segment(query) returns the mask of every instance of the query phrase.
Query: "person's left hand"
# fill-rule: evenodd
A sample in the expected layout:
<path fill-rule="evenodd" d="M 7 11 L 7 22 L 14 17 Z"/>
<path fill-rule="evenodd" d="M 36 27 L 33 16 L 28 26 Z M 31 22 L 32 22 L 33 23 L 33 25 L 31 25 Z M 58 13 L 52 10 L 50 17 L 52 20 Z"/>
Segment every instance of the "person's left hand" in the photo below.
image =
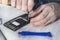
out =
<path fill-rule="evenodd" d="M 35 5 L 34 0 L 11 0 L 11 6 L 12 6 L 23 11 L 31 11 L 33 9 L 34 5 Z"/>
<path fill-rule="evenodd" d="M 34 25 L 44 26 L 55 21 L 56 19 L 60 17 L 60 5 L 57 3 L 47 3 L 49 4 L 45 4 L 36 9 L 33 13 L 29 15 L 29 17 L 34 17 L 31 19 L 30 22 L 33 26 Z M 39 15 L 35 17 L 35 15 L 37 15 L 38 13 Z"/>

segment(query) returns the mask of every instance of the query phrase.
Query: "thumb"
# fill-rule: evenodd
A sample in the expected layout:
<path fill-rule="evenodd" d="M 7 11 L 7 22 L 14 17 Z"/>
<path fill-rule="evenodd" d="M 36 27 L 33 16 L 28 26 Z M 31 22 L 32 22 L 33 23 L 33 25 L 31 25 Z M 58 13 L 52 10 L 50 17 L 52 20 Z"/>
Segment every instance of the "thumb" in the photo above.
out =
<path fill-rule="evenodd" d="M 29 17 L 33 17 L 37 15 L 43 11 L 46 6 L 47 5 L 41 5 L 43 6 L 39 7 L 34 11 L 30 14 L 29 13 Z"/>
<path fill-rule="evenodd" d="M 11 6 L 16 7 L 16 0 L 11 0 Z"/>
<path fill-rule="evenodd" d="M 34 6 L 34 0 L 28 0 L 28 11 L 31 11 Z"/>

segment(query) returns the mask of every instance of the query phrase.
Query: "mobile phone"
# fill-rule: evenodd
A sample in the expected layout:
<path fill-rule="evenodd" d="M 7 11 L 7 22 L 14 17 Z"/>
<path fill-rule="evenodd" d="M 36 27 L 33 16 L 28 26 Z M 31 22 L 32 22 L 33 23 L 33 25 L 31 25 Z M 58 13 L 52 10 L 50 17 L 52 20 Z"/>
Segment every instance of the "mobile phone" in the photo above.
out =
<path fill-rule="evenodd" d="M 9 22 L 4 23 L 4 26 L 7 27 L 12 30 L 15 31 L 21 28 L 29 23 L 29 21 L 28 14 L 24 14 L 19 16 L 15 18 L 12 18 L 14 19 L 7 21 Z"/>
<path fill-rule="evenodd" d="M 5 36 L 4 35 L 0 29 L 0 40 L 7 40 Z"/>

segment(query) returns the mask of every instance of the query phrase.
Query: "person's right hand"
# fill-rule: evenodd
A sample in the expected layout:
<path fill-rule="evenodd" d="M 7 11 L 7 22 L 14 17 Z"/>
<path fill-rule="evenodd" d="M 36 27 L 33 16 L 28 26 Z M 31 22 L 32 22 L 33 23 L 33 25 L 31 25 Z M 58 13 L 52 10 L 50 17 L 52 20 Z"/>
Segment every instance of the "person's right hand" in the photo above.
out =
<path fill-rule="evenodd" d="M 34 5 L 34 0 L 11 0 L 11 4 L 12 6 L 17 8 L 23 11 L 31 11 Z"/>
<path fill-rule="evenodd" d="M 30 14 L 29 13 L 29 17 L 32 19 L 30 19 L 30 23 L 35 26 L 45 26 L 56 21 L 56 19 L 59 19 L 60 17 L 60 4 L 58 3 L 57 3 L 51 2 L 53 3 L 49 3 L 42 5 L 39 7 L 34 11 Z M 37 15 L 37 16 L 36 17 L 36 15 Z"/>

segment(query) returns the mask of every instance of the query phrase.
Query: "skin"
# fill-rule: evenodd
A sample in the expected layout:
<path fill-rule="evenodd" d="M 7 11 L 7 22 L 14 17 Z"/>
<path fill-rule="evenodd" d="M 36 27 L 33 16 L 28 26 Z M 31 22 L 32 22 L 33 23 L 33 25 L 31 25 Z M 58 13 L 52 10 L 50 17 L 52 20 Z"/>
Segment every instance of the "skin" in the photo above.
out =
<path fill-rule="evenodd" d="M 34 0 L 11 0 L 11 4 L 12 6 L 17 8 L 18 9 L 22 10 L 23 11 L 31 11 L 34 5 Z"/>
<path fill-rule="evenodd" d="M 60 18 L 60 4 L 57 3 L 48 3 L 40 6 L 40 7 L 37 8 L 35 11 L 33 11 L 31 14 L 29 14 L 29 16 L 31 19 L 30 19 L 30 22 L 32 25 L 34 25 L 34 26 L 45 26 L 55 21 L 56 19 Z M 34 0 L 19 0 L 19 1 L 17 0 L 17 4 L 15 0 L 15 5 L 14 6 L 12 5 L 12 6 L 24 11 L 31 11 L 34 5 Z M 40 14 L 38 16 L 35 15 Z M 11 3 L 12 4 L 12 3 Z M 34 17 L 35 16 L 35 17 Z"/>
<path fill-rule="evenodd" d="M 35 18 L 31 18 L 30 22 L 32 25 L 41 26 L 45 26 L 53 22 L 57 19 L 60 18 L 60 5 L 56 3 L 47 3 L 49 4 L 45 4 L 36 9 L 34 12 L 29 15 L 29 17 L 33 17 Z M 34 17 L 35 15 L 39 14 L 38 16 Z"/>

